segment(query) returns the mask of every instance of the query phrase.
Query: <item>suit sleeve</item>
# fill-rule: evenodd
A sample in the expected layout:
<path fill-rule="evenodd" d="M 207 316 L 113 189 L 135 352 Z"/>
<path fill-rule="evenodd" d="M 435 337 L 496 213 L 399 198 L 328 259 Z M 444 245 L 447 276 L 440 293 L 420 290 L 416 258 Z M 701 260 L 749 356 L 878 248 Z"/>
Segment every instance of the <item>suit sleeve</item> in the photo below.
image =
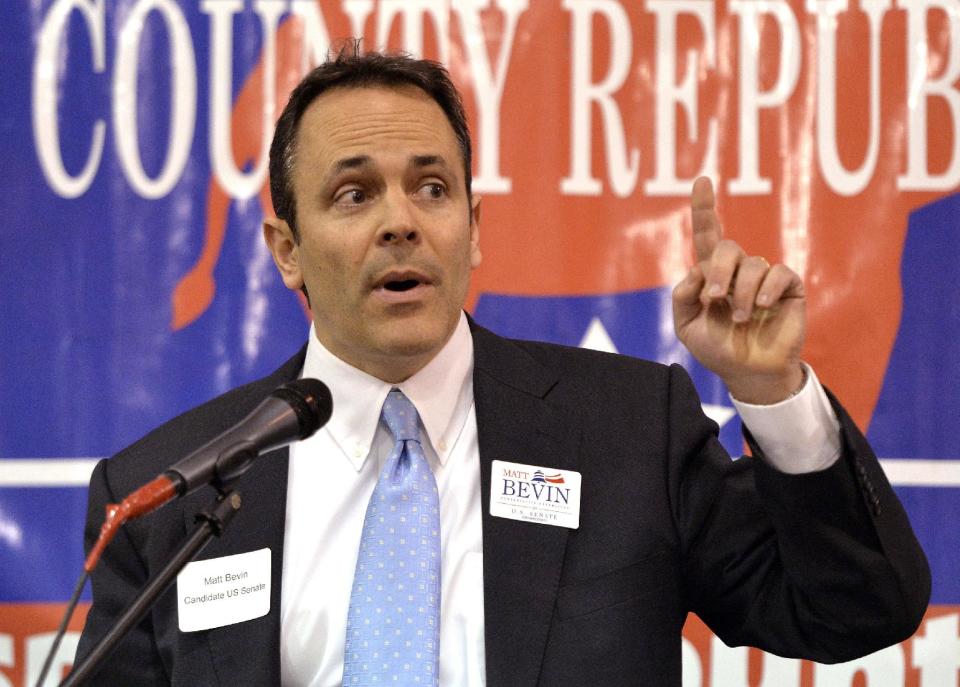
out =
<path fill-rule="evenodd" d="M 147 569 L 126 529 L 122 527 L 108 546 L 91 576 L 94 603 L 89 611 L 77 650 L 77 663 L 91 651 L 133 600 L 148 579 Z M 149 613 L 118 645 L 91 680 L 92 685 L 166 685 L 170 683 L 163 666 L 154 638 Z M 88 554 L 97 539 L 104 516 L 106 504 L 117 500 L 109 484 L 107 473 L 108 461 L 103 459 L 97 465 L 91 477 L 84 540 L 85 550 Z"/>
<path fill-rule="evenodd" d="M 749 645 L 783 656 L 804 658 L 824 663 L 846 661 L 908 638 L 918 627 L 929 600 L 930 576 L 927 563 L 904 511 L 867 442 L 840 405 L 830 397 L 841 424 L 842 456 L 830 469 L 792 476 L 770 467 L 747 435 L 753 455 L 731 461 L 715 437 L 715 425 L 703 415 L 694 389 L 686 373 L 675 365 L 671 373 L 669 476 L 683 558 L 684 588 L 690 606 L 728 646 Z"/>

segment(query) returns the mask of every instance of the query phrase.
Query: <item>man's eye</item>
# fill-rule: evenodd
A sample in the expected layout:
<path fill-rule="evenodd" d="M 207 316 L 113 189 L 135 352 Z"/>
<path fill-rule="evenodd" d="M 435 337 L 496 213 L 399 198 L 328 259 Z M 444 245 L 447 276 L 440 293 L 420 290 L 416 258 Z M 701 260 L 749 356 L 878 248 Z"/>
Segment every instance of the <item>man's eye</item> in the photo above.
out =
<path fill-rule="evenodd" d="M 440 183 L 432 182 L 421 187 L 421 194 L 432 199 L 439 199 L 444 197 L 446 190 L 444 186 Z"/>
<path fill-rule="evenodd" d="M 350 189 L 339 194 L 335 199 L 338 204 L 351 205 L 356 205 L 361 204 L 367 200 L 367 195 L 365 191 L 361 189 Z"/>

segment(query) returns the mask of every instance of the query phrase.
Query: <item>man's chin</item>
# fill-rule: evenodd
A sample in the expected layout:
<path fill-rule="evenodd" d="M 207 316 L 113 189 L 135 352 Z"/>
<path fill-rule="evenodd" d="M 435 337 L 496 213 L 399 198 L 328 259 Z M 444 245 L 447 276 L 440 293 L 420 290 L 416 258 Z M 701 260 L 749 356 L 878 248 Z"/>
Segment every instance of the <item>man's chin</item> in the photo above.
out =
<path fill-rule="evenodd" d="M 430 358 L 439 352 L 449 337 L 449 333 L 441 332 L 428 335 L 415 336 L 405 333 L 401 335 L 392 336 L 383 341 L 381 348 L 385 357 L 390 358 L 409 358 L 426 357 Z"/>
<path fill-rule="evenodd" d="M 351 332 L 349 336 L 325 337 L 321 326 L 317 326 L 318 337 L 331 353 L 353 366 L 390 382 L 398 382 L 416 373 L 438 354 L 449 339 L 457 325 L 460 311 L 454 313 L 420 312 L 410 316 L 385 318 L 381 312 L 378 317 L 367 317 L 365 323 L 369 326 Z M 358 313 L 357 318 L 364 318 L 364 313 Z"/>
<path fill-rule="evenodd" d="M 393 357 L 410 359 L 417 358 L 424 358 L 428 361 L 441 350 L 450 337 L 456 325 L 456 319 L 449 325 L 445 322 L 440 322 L 433 318 L 425 321 L 414 318 L 409 321 L 392 326 L 381 334 L 378 347 L 384 356 L 389 358 Z"/>

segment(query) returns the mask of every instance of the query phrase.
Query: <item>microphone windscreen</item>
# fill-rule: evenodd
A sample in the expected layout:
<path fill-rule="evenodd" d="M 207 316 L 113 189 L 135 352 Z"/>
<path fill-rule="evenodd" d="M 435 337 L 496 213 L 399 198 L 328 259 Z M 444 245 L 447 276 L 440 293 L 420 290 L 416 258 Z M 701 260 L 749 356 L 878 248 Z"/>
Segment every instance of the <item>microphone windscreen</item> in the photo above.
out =
<path fill-rule="evenodd" d="M 302 378 L 284 384 L 276 389 L 271 395 L 277 398 L 286 401 L 296 413 L 300 427 L 299 438 L 304 439 L 312 435 L 330 419 L 333 405 L 332 396 L 327 385 L 317 379 L 311 378 Z"/>

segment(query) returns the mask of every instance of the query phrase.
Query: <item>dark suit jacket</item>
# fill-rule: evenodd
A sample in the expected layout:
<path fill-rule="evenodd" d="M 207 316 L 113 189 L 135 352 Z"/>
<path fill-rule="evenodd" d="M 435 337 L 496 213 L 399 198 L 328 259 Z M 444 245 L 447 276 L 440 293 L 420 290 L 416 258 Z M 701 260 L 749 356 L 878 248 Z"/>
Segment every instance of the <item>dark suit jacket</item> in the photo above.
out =
<path fill-rule="evenodd" d="M 688 611 L 694 611 L 729 645 L 751 644 L 778 654 L 831 662 L 846 660 L 907 638 L 919 624 L 929 596 L 929 571 L 904 512 L 867 443 L 840 406 L 844 455 L 830 470 L 799 476 L 784 476 L 754 457 L 731 461 L 716 439 L 716 425 L 703 415 L 695 392 L 684 370 L 607 354 L 537 343 L 506 340 L 474 325 L 475 357 L 474 387 L 481 469 L 486 666 L 488 685 L 681 685 L 681 629 Z M 245 504 L 227 533 L 200 553 L 204 559 L 270 547 L 272 553 L 272 610 L 265 617 L 216 630 L 179 633 L 175 592 L 170 589 L 95 680 L 97 684 L 279 685 L 279 618 L 287 469 L 286 450 L 262 457 L 236 484 Z M 170 422 L 98 467 L 92 477 L 86 538 L 88 548 L 99 530 L 104 503 L 117 501 L 170 464 L 238 421 L 279 384 L 296 376 L 302 365 L 303 351 L 271 376 L 232 391 Z M 205 489 L 125 527 L 110 546 L 93 577 L 94 602 L 77 654 L 82 657 L 147 579 L 163 565 L 214 491 Z M 491 517 L 488 512 L 491 462 L 496 459 L 577 471 L 583 475 L 580 527 L 574 530 Z M 337 523 L 317 523 L 318 532 Z"/>

